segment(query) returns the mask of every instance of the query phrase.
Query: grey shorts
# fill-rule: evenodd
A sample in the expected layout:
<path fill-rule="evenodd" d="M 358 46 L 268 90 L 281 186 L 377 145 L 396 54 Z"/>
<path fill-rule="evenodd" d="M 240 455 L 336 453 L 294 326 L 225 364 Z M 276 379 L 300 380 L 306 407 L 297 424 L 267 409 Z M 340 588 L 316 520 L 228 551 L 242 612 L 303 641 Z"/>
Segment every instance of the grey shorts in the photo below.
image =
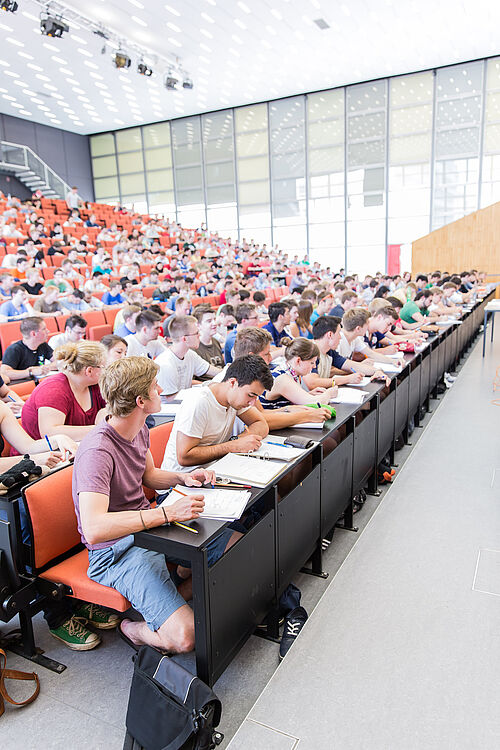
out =
<path fill-rule="evenodd" d="M 121 539 L 112 546 L 96 550 L 89 550 L 89 564 L 87 576 L 98 583 L 114 588 L 130 601 L 133 608 L 141 614 L 151 631 L 157 631 L 166 620 L 186 602 L 179 593 L 171 578 L 164 555 L 133 545 L 134 536 L 130 535 Z M 231 529 L 225 529 L 207 548 L 208 565 L 212 564 L 222 556 L 231 534 Z"/>

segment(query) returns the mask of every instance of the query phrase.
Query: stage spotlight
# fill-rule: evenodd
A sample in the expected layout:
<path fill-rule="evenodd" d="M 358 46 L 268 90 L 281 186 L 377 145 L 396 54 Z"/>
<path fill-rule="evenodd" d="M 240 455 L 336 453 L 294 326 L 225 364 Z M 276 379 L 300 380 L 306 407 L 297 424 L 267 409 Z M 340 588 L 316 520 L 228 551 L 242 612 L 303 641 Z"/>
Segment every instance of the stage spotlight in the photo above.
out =
<path fill-rule="evenodd" d="M 164 84 L 167 90 L 176 90 L 179 80 L 175 73 L 171 71 L 169 71 L 166 76 Z"/>
<path fill-rule="evenodd" d="M 193 89 L 194 85 L 192 79 L 189 77 L 185 77 L 183 81 L 182 85 L 184 89 Z"/>
<path fill-rule="evenodd" d="M 137 70 L 138 74 L 149 77 L 153 74 L 153 70 L 145 64 L 142 62 L 140 62 L 137 67 Z"/>
<path fill-rule="evenodd" d="M 121 69 L 129 68 L 131 64 L 131 58 L 123 51 L 119 50 L 115 55 L 113 59 L 113 62 L 116 68 Z"/>
<path fill-rule="evenodd" d="M 5 11 L 15 13 L 18 9 L 18 3 L 13 0 L 1 0 L 0 5 L 0 9 Z"/>
<path fill-rule="evenodd" d="M 61 38 L 63 34 L 69 32 L 69 27 L 60 17 L 58 18 L 48 15 L 41 17 L 40 24 L 41 34 L 47 36 L 57 38 Z"/>

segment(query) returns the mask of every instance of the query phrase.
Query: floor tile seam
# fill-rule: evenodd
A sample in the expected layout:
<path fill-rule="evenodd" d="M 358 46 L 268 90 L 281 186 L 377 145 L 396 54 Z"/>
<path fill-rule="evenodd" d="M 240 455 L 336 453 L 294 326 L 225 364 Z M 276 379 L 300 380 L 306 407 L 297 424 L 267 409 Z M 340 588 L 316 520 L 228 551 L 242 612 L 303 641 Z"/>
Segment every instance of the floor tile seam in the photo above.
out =
<path fill-rule="evenodd" d="M 261 721 L 247 717 L 245 718 L 255 724 L 261 726 L 274 732 L 280 735 L 296 741 L 297 742 L 301 739 L 289 733 L 284 731 L 285 730 L 280 730 L 265 723 Z"/>

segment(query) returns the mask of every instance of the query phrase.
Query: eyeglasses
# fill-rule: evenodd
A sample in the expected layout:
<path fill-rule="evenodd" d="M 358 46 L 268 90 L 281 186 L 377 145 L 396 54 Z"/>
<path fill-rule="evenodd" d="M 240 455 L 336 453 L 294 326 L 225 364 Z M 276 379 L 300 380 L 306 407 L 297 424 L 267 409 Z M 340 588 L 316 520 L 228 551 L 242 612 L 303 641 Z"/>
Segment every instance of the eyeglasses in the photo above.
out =
<path fill-rule="evenodd" d="M 199 331 L 196 331 L 198 332 L 187 334 L 185 334 L 185 338 L 196 336 L 200 336 Z"/>

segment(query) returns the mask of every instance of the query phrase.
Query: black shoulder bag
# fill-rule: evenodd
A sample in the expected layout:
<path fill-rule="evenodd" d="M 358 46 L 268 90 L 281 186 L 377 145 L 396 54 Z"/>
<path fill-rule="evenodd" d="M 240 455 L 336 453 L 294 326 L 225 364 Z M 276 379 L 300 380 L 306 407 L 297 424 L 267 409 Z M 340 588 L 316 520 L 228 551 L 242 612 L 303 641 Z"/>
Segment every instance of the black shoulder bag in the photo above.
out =
<path fill-rule="evenodd" d="M 213 730 L 220 722 L 221 712 L 221 702 L 208 686 L 173 660 L 148 646 L 142 646 L 136 657 L 127 713 L 126 724 L 129 735 L 146 750 L 211 750 L 222 741 L 223 735 Z"/>

